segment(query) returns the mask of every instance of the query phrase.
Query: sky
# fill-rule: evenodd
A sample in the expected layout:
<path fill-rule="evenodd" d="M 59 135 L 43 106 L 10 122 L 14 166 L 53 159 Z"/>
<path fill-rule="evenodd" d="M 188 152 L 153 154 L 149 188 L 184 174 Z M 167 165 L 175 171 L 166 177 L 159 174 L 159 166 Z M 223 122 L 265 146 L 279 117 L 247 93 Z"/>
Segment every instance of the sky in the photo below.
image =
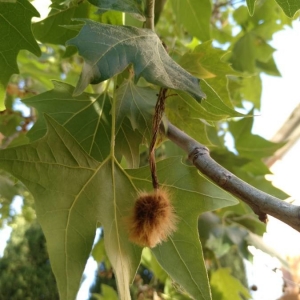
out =
<path fill-rule="evenodd" d="M 260 115 L 255 117 L 253 129 L 253 133 L 259 134 L 267 139 L 271 139 L 300 102 L 300 95 L 299 91 L 300 79 L 300 21 L 298 20 L 293 23 L 293 29 L 288 28 L 285 30 L 274 35 L 272 46 L 277 49 L 274 55 L 276 62 L 282 77 L 262 76 L 263 84 L 262 102 Z M 282 275 L 280 271 L 274 272 L 274 269 L 280 266 L 279 261 L 268 256 L 256 249 L 252 249 L 254 254 L 254 263 L 249 270 L 250 283 L 258 285 L 258 290 L 252 294 L 254 300 L 273 300 L 278 298 L 282 293 Z M 300 166 L 300 161 L 299 157 L 300 149 L 300 140 L 293 145 L 295 146 L 271 167 L 273 175 L 268 177 L 274 185 L 283 190 L 291 196 L 291 200 L 300 205 L 300 194 L 298 170 Z M 290 227 L 275 219 L 270 217 L 267 228 L 267 232 L 264 236 L 264 241 L 270 246 L 283 255 L 292 257 L 300 254 L 300 233 Z"/>
<path fill-rule="evenodd" d="M 298 20 L 293 23 L 293 29 L 288 28 L 274 35 L 272 46 L 277 50 L 274 55 L 278 67 L 283 77 L 277 77 L 262 75 L 263 86 L 261 110 L 258 116 L 255 117 L 254 122 L 253 132 L 266 138 L 271 139 L 289 116 L 293 110 L 300 102 L 300 58 L 300 21 Z M 272 269 L 277 268 L 279 265 L 278 260 L 265 255 L 256 249 L 252 249 L 254 256 L 254 264 L 248 266 L 249 283 L 258 285 L 258 291 L 253 294 L 253 300 L 273 300 L 277 298 L 281 295 L 282 287 L 282 280 L 281 273 L 275 273 Z M 300 202 L 299 176 L 294 176 L 296 172 L 295 168 L 299 169 L 300 165 L 299 152 L 300 154 L 300 141 L 298 141 L 287 155 L 273 165 L 272 170 L 274 174 L 270 177 L 275 185 L 291 195 L 291 198 Z M 300 238 L 299 233 L 278 221 L 271 218 L 264 238 L 267 243 L 285 255 L 295 255 L 300 254 Z M 43 1 L 34 1 L 33 3 L 41 13 L 46 14 L 48 12 L 43 12 L 43 8 L 48 6 L 48 0 Z M 77 299 L 81 300 L 85 297 L 90 280 L 87 280 Z M 11 230 L 9 228 L 4 231 L 0 232 L 1 240 L 8 238 Z M 91 270 L 95 268 L 95 263 L 91 258 L 87 266 L 87 270 Z M 0 256 L 2 255 L 5 244 L 0 242 Z"/>

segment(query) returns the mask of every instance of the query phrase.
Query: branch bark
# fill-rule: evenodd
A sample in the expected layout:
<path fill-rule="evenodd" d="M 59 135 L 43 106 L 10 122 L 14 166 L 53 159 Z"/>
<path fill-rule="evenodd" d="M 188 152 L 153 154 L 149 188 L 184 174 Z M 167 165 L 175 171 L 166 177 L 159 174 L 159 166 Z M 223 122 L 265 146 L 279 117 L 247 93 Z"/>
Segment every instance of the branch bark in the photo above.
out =
<path fill-rule="evenodd" d="M 211 158 L 209 152 L 208 148 L 198 142 L 189 136 L 169 122 L 161 129 L 169 139 L 180 147 L 187 153 L 189 158 L 198 170 L 219 186 L 234 196 L 248 204 L 257 215 L 261 221 L 266 222 L 267 220 L 267 214 L 272 216 L 280 220 L 300 232 L 300 207 L 283 201 L 266 193 L 259 190 L 240 179 L 224 168 Z"/>

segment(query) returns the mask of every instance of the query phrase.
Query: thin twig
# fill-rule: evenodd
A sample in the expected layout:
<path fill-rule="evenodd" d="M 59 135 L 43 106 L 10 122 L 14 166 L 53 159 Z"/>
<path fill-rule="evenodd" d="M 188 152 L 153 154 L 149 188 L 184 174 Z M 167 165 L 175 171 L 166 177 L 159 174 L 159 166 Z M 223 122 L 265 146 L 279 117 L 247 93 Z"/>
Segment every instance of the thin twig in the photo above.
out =
<path fill-rule="evenodd" d="M 152 180 L 152 184 L 154 189 L 158 189 L 159 185 L 157 177 L 156 166 L 155 153 L 155 149 L 157 138 L 159 131 L 162 118 L 164 112 L 166 95 L 167 91 L 167 88 L 161 88 L 158 97 L 155 108 L 155 110 L 152 123 L 152 137 L 151 142 L 149 148 L 149 163 L 151 172 Z"/>
<path fill-rule="evenodd" d="M 286 202 L 279 199 L 259 190 L 240 179 L 220 165 L 210 157 L 208 149 L 203 145 L 199 143 L 169 122 L 166 128 L 162 128 L 162 129 L 167 137 L 185 151 L 197 169 L 198 169 L 206 176 L 223 189 L 248 204 L 257 215 L 261 221 L 266 222 L 268 214 L 282 221 L 300 232 L 300 207 Z"/>

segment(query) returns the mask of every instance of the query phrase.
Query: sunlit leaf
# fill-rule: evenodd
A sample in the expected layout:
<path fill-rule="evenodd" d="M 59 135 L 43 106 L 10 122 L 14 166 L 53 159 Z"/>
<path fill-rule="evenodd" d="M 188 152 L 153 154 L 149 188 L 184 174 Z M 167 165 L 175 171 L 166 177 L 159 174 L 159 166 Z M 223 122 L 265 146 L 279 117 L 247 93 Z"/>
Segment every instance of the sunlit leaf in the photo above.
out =
<path fill-rule="evenodd" d="M 124 220 L 128 207 L 132 206 L 136 189 L 124 172 L 110 157 L 100 163 L 91 158 L 65 129 L 47 116 L 48 131 L 45 136 L 37 141 L 27 145 L 0 151 L 0 166 L 11 173 L 25 184 L 35 198 L 37 216 L 46 237 L 52 267 L 59 287 L 60 299 L 65 300 L 73 300 L 77 292 L 86 261 L 90 253 L 98 222 L 102 224 L 106 236 L 105 243 L 106 251 L 114 269 L 117 280 L 120 299 L 130 300 L 129 285 L 134 276 L 140 260 L 141 249 L 129 243 L 124 224 Z"/>
<path fill-rule="evenodd" d="M 235 69 L 242 72 L 246 72 L 251 74 L 255 73 L 256 69 L 256 63 L 257 61 L 266 63 L 270 60 L 275 49 L 268 44 L 267 44 L 265 40 L 260 37 L 252 32 L 248 32 L 239 39 L 235 44 L 232 50 L 232 54 L 230 60 L 232 64 Z"/>
<path fill-rule="evenodd" d="M 284 143 L 274 143 L 267 140 L 258 135 L 253 135 L 251 132 L 253 124 L 253 117 L 248 117 L 238 121 L 230 122 L 229 126 L 235 140 L 235 147 L 238 152 L 241 156 L 256 159 L 267 157 L 272 155 L 273 153 L 284 145 Z"/>
<path fill-rule="evenodd" d="M 199 78 L 203 79 L 210 84 L 213 89 L 227 106 L 232 107 L 232 104 L 228 94 L 227 85 L 228 80 L 227 76 L 231 75 L 240 76 L 241 74 L 234 70 L 232 68 L 228 62 L 223 61 L 223 58 L 227 51 L 217 48 L 213 47 L 211 41 L 207 41 L 199 45 L 190 53 L 186 53 L 180 60 L 180 64 L 188 71 L 193 75 Z"/>
<path fill-rule="evenodd" d="M 123 71 L 129 64 L 133 64 L 135 80 L 138 80 L 141 76 L 151 83 L 170 88 L 186 91 L 199 100 L 201 100 L 205 95 L 200 89 L 199 80 L 191 75 L 172 60 L 165 50 L 158 36 L 152 30 L 123 26 L 115 26 L 97 23 L 86 19 L 85 23 L 78 36 L 68 41 L 67 45 L 72 45 L 77 47 L 80 55 L 84 57 L 85 61 L 81 76 L 74 93 L 77 95 L 83 92 L 89 83 L 98 83 L 107 79 Z"/>
<path fill-rule="evenodd" d="M 146 20 L 145 19 L 143 8 L 143 2 L 140 0 L 88 0 L 90 3 L 100 8 L 100 10 L 104 10 L 104 11 L 108 10 L 112 10 L 124 12 L 132 14 L 133 16 L 142 21 Z"/>
<path fill-rule="evenodd" d="M 196 169 L 185 165 L 181 163 L 180 158 L 175 158 L 177 157 L 158 162 L 157 167 L 159 178 L 165 187 L 169 189 L 172 197 L 176 213 L 179 218 L 178 230 L 165 242 L 159 245 L 152 250 L 157 259 L 160 264 L 173 279 L 177 282 L 191 295 L 196 299 L 210 299 L 210 293 L 206 271 L 203 259 L 203 255 L 197 229 L 198 219 L 199 214 L 203 212 L 216 209 L 220 207 L 237 204 L 237 200 L 210 182 L 198 173 Z M 137 170 L 127 170 L 134 184 L 141 190 L 149 190 L 151 183 L 151 177 L 148 170 L 148 166 Z"/>
<path fill-rule="evenodd" d="M 212 9 L 211 5 L 211 1 L 207 0 L 202 0 L 201 2 L 197 0 L 184 1 L 178 0 L 173 0 L 172 3 L 173 10 L 176 16 L 176 21 L 184 26 L 190 34 L 198 38 L 202 41 L 206 41 L 210 39 L 210 17 Z"/>
<path fill-rule="evenodd" d="M 111 108 L 109 98 L 105 93 L 101 96 L 85 93 L 75 97 L 72 96 L 74 87 L 61 82 L 53 81 L 54 89 L 33 97 L 23 100 L 24 103 L 37 109 L 40 115 L 37 121 L 27 135 L 31 141 L 41 138 L 46 132 L 46 124 L 43 115 L 45 112 L 66 128 L 75 138 L 87 153 L 99 161 L 105 159 L 110 152 L 110 135 L 111 129 L 109 112 Z"/>
<path fill-rule="evenodd" d="M 33 6 L 26 0 L 19 0 L 16 2 L 0 2 L 0 67 L 1 71 L 0 76 L 0 111 L 5 108 L 4 103 L 5 92 L 6 86 L 12 74 L 17 74 L 19 71 L 16 60 L 18 54 L 21 49 L 25 49 L 39 56 L 41 52 L 37 43 L 32 34 L 31 27 L 31 18 L 35 16 L 38 18 L 39 14 Z"/>
<path fill-rule="evenodd" d="M 295 14 L 300 8 L 300 2 L 297 0 L 276 0 L 276 1 L 280 6 L 283 10 L 284 12 L 288 17 L 292 18 Z"/>
<path fill-rule="evenodd" d="M 216 271 L 212 273 L 211 282 L 213 297 L 214 300 L 233 300 L 250 299 L 251 297 L 248 290 L 242 285 L 240 281 L 232 276 L 229 268 L 221 268 Z M 240 297 L 243 296 L 243 298 Z"/>

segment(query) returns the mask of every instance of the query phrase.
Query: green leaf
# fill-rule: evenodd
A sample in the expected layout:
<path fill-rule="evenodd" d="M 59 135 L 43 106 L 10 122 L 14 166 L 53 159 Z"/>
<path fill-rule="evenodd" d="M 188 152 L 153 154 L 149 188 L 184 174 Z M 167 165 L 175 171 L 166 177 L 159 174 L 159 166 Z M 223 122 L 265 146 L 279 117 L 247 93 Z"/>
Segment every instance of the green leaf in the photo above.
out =
<path fill-rule="evenodd" d="M 101 284 L 101 295 L 96 299 L 103 300 L 117 300 L 119 299 L 117 294 L 115 290 L 110 286 L 105 284 Z"/>
<path fill-rule="evenodd" d="M 203 80 L 201 84 L 203 90 L 206 94 L 207 95 L 207 99 L 200 104 L 209 112 L 213 114 L 218 115 L 223 119 L 225 118 L 242 116 L 242 114 L 236 111 L 224 104 L 222 100 L 215 91 L 207 82 Z"/>
<path fill-rule="evenodd" d="M 46 132 L 46 124 L 43 115 L 44 113 L 48 114 L 67 129 L 71 133 L 86 152 L 98 161 L 102 161 L 107 157 L 110 152 L 110 135 L 111 129 L 109 112 L 111 111 L 110 98 L 105 94 L 100 96 L 84 93 L 76 97 L 72 97 L 74 87 L 62 82 L 53 81 L 54 89 L 27 99 L 23 100 L 26 105 L 34 107 L 38 110 L 40 116 L 27 135 L 32 142 L 42 137 Z"/>
<path fill-rule="evenodd" d="M 178 230 L 165 242 L 152 249 L 152 251 L 160 264 L 173 279 L 177 282 L 195 299 L 211 299 L 205 265 L 197 228 L 199 214 L 222 207 L 236 204 L 237 200 L 199 174 L 195 168 L 184 165 L 179 157 L 174 157 L 158 162 L 157 166 L 158 176 L 164 187 L 168 188 L 172 197 L 174 207 L 179 219 Z M 149 190 L 151 186 L 151 177 L 149 173 L 148 166 L 137 170 L 127 170 L 133 183 L 141 190 Z"/>
<path fill-rule="evenodd" d="M 187 53 L 180 59 L 179 64 L 183 67 L 193 75 L 201 79 L 205 79 L 206 82 L 210 84 L 213 89 L 227 106 L 232 107 L 231 101 L 229 97 L 227 86 L 228 81 L 227 76 L 231 75 L 240 76 L 241 74 L 232 69 L 229 63 L 223 60 L 223 58 L 226 53 L 226 51 L 213 47 L 211 41 L 207 41 L 197 46 L 191 53 Z"/>
<path fill-rule="evenodd" d="M 107 256 L 107 254 L 105 250 L 105 247 L 104 238 L 100 238 L 100 240 L 94 246 L 91 254 L 95 260 L 99 263 L 103 263 L 104 261 L 106 269 L 110 269 L 111 268 L 111 264 Z"/>
<path fill-rule="evenodd" d="M 250 16 L 253 16 L 255 7 L 255 4 L 256 0 L 246 0 L 248 9 L 249 11 Z"/>
<path fill-rule="evenodd" d="M 84 3 L 77 6 L 71 6 L 63 10 L 52 9 L 47 18 L 43 19 L 43 20 L 32 25 L 34 35 L 36 39 L 43 43 L 49 43 L 54 44 L 65 45 L 66 41 L 74 37 L 78 32 L 77 32 L 61 25 L 74 25 L 80 23 L 72 20 L 74 18 L 83 18 L 88 17 L 89 9 L 88 3 Z"/>
<path fill-rule="evenodd" d="M 212 9 L 211 5 L 211 1 L 207 0 L 202 0 L 201 2 L 197 0 L 184 1 L 178 0 L 173 0 L 172 3 L 173 11 L 176 17 L 176 22 L 180 23 L 186 28 L 189 33 L 197 38 L 202 41 L 206 41 L 210 39 L 210 20 Z"/>
<path fill-rule="evenodd" d="M 140 0 L 88 0 L 90 3 L 98 7 L 102 10 L 112 10 L 124 12 L 132 14 L 135 17 L 141 21 L 145 21 L 144 11 L 142 6 L 143 2 Z"/>
<path fill-rule="evenodd" d="M 141 262 L 145 267 L 153 272 L 156 278 L 160 280 L 161 282 L 165 282 L 168 276 L 167 275 L 167 274 L 159 264 L 149 248 L 144 248 L 142 254 L 142 258 Z"/>
<path fill-rule="evenodd" d="M 159 38 L 153 31 L 146 29 L 142 29 L 126 26 L 115 26 L 97 23 L 89 20 L 85 20 L 85 24 L 78 35 L 66 43 L 77 47 L 80 55 L 82 55 L 85 61 L 81 76 L 75 90 L 75 95 L 82 93 L 89 83 L 95 84 L 105 80 L 123 71 L 129 64 L 133 64 L 135 80 L 137 81 L 142 75 L 148 82 L 176 90 L 182 90 L 189 93 L 199 101 L 206 95 L 200 90 L 199 83 L 200 81 L 187 72 L 172 60 L 165 50 Z"/>
<path fill-rule="evenodd" d="M 73 97 L 74 87 L 62 82 L 53 81 L 54 89 L 33 97 L 23 100 L 24 103 L 37 109 L 40 115 L 37 121 L 27 135 L 31 141 L 41 138 L 46 132 L 46 124 L 42 114 L 48 114 L 69 131 L 86 152 L 98 161 L 102 161 L 111 151 L 110 145 L 111 119 L 111 98 L 105 93 L 99 96 L 92 94 L 84 93 L 77 97 Z M 128 118 L 118 123 L 119 125 L 116 135 L 116 155 L 120 160 L 123 154 L 128 162 L 129 167 L 139 167 L 139 146 L 145 139 L 144 135 L 137 130 L 133 130 Z M 139 128 L 145 133 L 143 125 L 139 125 Z M 133 116 L 139 120 L 138 114 Z M 142 97 L 139 101 L 146 100 Z M 146 116 L 147 112 L 143 114 Z"/>
<path fill-rule="evenodd" d="M 240 281 L 233 277 L 230 273 L 230 268 L 221 268 L 216 271 L 212 273 L 211 279 L 211 283 L 213 295 L 213 300 L 233 300 L 250 299 L 251 297 L 248 290 L 242 285 Z"/>
<path fill-rule="evenodd" d="M 157 91 L 153 89 L 144 87 L 140 87 L 134 84 L 132 80 L 126 78 L 121 85 L 117 90 L 116 97 L 116 131 L 118 131 L 121 126 L 124 119 L 126 117 L 130 120 L 133 130 L 138 130 L 146 140 L 150 141 L 152 130 L 152 120 L 157 97 Z"/>
<path fill-rule="evenodd" d="M 276 0 L 276 1 L 280 6 L 284 12 L 288 17 L 292 18 L 300 8 L 300 2 L 297 0 Z"/>
<path fill-rule="evenodd" d="M 127 162 L 127 168 L 137 168 L 140 162 L 139 149 L 140 144 L 142 144 L 144 140 L 144 136 L 138 131 L 133 129 L 130 123 L 129 119 L 126 118 L 123 123 L 121 128 L 118 130 L 115 142 L 116 144 L 115 151 L 116 157 L 120 160 L 124 156 Z"/>
<path fill-rule="evenodd" d="M 249 117 L 242 119 L 239 121 L 233 121 L 229 123 L 229 131 L 233 134 L 235 141 L 235 147 L 239 154 L 240 155 L 247 158 L 258 159 L 271 156 L 276 151 L 284 145 L 284 143 L 274 143 L 267 140 L 257 135 L 253 135 L 251 132 L 253 124 L 253 117 Z"/>
<path fill-rule="evenodd" d="M 130 243 L 123 223 L 125 214 L 133 204 L 133 197 L 136 193 L 136 189 L 132 184 L 125 172 L 115 163 L 114 159 L 109 157 L 101 163 L 97 162 L 86 153 L 66 130 L 52 119 L 47 117 L 48 130 L 46 135 L 37 141 L 27 145 L 0 151 L 0 166 L 11 173 L 25 184 L 34 197 L 37 216 L 46 237 L 52 268 L 57 281 L 61 300 L 73 300 L 76 295 L 87 258 L 89 257 L 98 223 L 102 224 L 105 234 L 105 248 L 113 267 L 117 278 L 119 294 L 121 299 L 130 299 L 129 284 L 133 279 L 140 260 L 141 252 L 140 248 Z"/>
<path fill-rule="evenodd" d="M 1 198 L 5 198 L 10 203 L 15 195 L 17 195 L 18 191 L 13 181 L 7 176 L 4 176 L 7 174 L 2 174 L 5 172 L 1 172 L 0 176 L 0 199 L 2 200 Z M 1 201 L 0 208 L 0 212 L 3 207 L 3 201 Z"/>
<path fill-rule="evenodd" d="M 253 74 L 256 72 L 256 62 L 258 61 L 266 63 L 270 60 L 275 49 L 270 46 L 264 39 L 257 35 L 253 32 L 248 32 L 239 39 L 235 44 L 232 50 L 232 54 L 230 60 L 234 68 L 239 71 L 248 73 Z"/>
<path fill-rule="evenodd" d="M 35 16 L 38 18 L 39 14 L 33 6 L 26 0 L 19 0 L 15 3 L 7 2 L 0 2 L 0 67 L 1 71 L 0 76 L 0 111 L 5 109 L 4 101 L 6 86 L 12 74 L 17 74 L 19 72 L 16 60 L 18 54 L 21 49 L 25 49 L 39 56 L 41 53 L 40 49 L 32 34 L 31 27 L 31 18 Z"/>

